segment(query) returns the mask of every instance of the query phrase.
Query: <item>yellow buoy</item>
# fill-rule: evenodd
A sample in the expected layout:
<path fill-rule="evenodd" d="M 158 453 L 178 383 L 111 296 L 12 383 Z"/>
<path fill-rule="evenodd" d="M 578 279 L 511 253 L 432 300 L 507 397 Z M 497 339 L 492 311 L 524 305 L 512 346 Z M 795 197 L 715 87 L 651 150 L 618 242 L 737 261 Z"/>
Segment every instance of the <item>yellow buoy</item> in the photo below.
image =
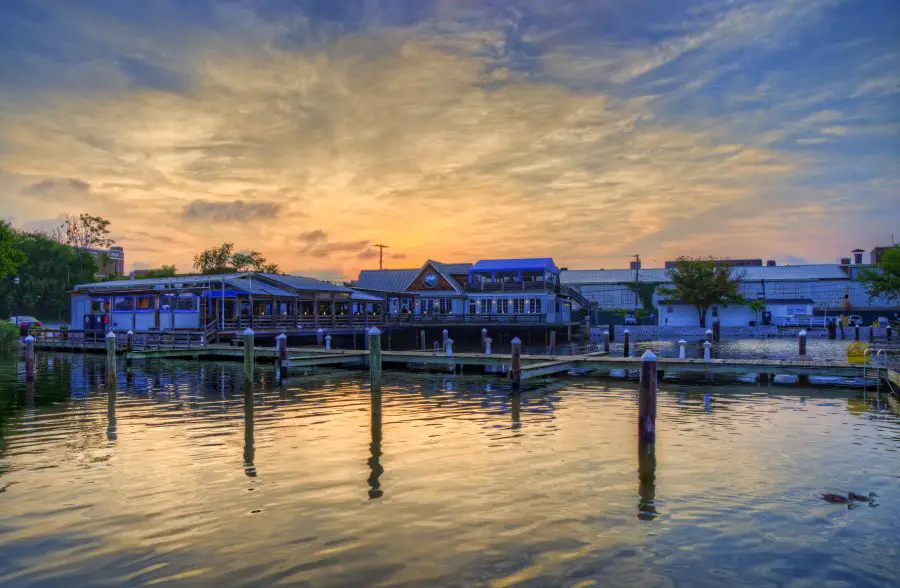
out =
<path fill-rule="evenodd" d="M 868 346 L 862 342 L 856 341 L 847 346 L 847 362 L 853 364 L 861 364 L 866 362 L 866 357 L 868 353 Z"/>

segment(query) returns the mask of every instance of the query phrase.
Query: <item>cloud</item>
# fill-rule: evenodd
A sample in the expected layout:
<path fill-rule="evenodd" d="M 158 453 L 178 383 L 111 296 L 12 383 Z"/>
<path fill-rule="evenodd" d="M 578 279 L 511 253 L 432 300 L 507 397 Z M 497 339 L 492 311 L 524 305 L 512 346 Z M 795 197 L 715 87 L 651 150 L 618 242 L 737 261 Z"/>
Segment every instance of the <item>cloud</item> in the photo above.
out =
<path fill-rule="evenodd" d="M 316 256 L 326 257 L 334 253 L 361 253 L 368 247 L 370 242 L 366 239 L 361 241 L 352 241 L 332 242 L 322 243 L 317 245 L 310 249 L 309 253 Z"/>
<path fill-rule="evenodd" d="M 815 137 L 811 138 L 800 138 L 795 141 L 801 145 L 810 145 L 821 144 L 825 143 L 829 141 L 826 137 Z"/>
<path fill-rule="evenodd" d="M 310 247 L 316 244 L 323 242 L 327 240 L 327 234 L 321 229 L 311 230 L 300 234 L 297 239 Z"/>
<path fill-rule="evenodd" d="M 847 127 L 841 126 L 833 126 L 831 127 L 827 127 L 820 130 L 820 133 L 824 135 L 841 136 L 846 135 L 848 130 Z"/>
<path fill-rule="evenodd" d="M 379 253 L 373 249 L 366 249 L 358 254 L 357 257 L 360 260 L 367 261 L 377 259 L 379 258 Z"/>
<path fill-rule="evenodd" d="M 57 200 L 68 200 L 72 199 L 85 198 L 91 195 L 91 185 L 85 181 L 75 178 L 63 178 L 59 179 L 46 179 L 30 184 L 21 190 L 26 195 Z"/>
<path fill-rule="evenodd" d="M 216 202 L 201 199 L 192 201 L 183 207 L 181 215 L 184 220 L 192 222 L 206 222 L 239 223 L 277 217 L 282 206 L 281 204 L 272 202 L 245 202 L 241 200 L 235 200 L 227 202 Z"/>

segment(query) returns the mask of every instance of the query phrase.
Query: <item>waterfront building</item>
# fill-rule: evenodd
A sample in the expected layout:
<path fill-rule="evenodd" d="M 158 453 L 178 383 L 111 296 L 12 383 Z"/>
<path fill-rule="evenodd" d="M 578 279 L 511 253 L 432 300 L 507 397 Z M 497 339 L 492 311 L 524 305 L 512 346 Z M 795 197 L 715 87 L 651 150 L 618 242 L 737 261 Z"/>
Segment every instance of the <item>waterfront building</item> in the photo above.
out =
<path fill-rule="evenodd" d="M 578 319 L 577 311 L 588 303 L 578 292 L 563 286 L 559 280 L 560 270 L 551 258 L 528 258 L 524 259 L 492 259 L 469 263 L 447 264 L 428 259 L 421 267 L 411 269 L 365 270 L 360 273 L 356 288 L 362 291 L 384 297 L 388 323 L 509 323 L 567 325 Z"/>
<path fill-rule="evenodd" d="M 120 246 L 114 246 L 107 249 L 91 248 L 79 248 L 83 251 L 93 256 L 98 269 L 95 275 L 95 279 L 104 279 L 110 276 L 116 277 L 124 275 L 125 263 L 124 249 Z"/>
<path fill-rule="evenodd" d="M 235 335 L 250 326 L 258 332 L 294 332 L 319 328 L 348 329 L 380 324 L 383 311 L 381 298 L 308 277 L 257 273 L 220 274 L 112 281 L 78 285 L 71 294 L 70 330 L 157 331 L 202 331 L 210 338 L 221 335 Z"/>

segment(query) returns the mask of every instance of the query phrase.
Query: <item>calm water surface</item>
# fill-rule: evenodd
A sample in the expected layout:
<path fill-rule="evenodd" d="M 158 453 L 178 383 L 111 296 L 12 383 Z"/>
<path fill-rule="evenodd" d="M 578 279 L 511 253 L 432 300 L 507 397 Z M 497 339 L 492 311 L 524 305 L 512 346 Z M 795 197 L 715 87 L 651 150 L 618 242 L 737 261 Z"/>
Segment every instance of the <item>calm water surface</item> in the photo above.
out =
<path fill-rule="evenodd" d="M 196 362 L 147 363 L 119 373 L 117 393 L 110 399 L 103 381 L 101 356 L 38 355 L 38 381 L 27 386 L 15 360 L 0 361 L 0 586 L 277 585 L 342 586 L 890 586 L 900 575 L 900 420 L 883 400 L 845 389 L 739 385 L 703 387 L 664 382 L 659 399 L 658 440 L 652 452 L 638 453 L 634 383 L 590 378 L 547 381 L 512 399 L 501 379 L 385 373 L 381 396 L 371 394 L 367 378 L 352 371 L 324 371 L 276 384 L 268 366 L 259 366 L 256 383 L 245 390 L 240 364 Z M 864 504 L 852 510 L 820 501 L 816 494 L 853 491 L 880 494 L 877 509 Z"/>

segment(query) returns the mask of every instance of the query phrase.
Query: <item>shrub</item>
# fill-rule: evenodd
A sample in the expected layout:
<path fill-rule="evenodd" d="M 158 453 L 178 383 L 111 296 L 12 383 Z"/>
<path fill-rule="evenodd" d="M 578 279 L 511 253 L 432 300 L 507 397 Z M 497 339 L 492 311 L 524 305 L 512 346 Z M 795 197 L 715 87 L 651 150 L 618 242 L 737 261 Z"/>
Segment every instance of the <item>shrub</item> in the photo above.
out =
<path fill-rule="evenodd" d="M 3 320 L 0 324 L 0 351 L 5 351 L 14 348 L 17 344 L 19 332 L 17 327 L 13 324 Z"/>

